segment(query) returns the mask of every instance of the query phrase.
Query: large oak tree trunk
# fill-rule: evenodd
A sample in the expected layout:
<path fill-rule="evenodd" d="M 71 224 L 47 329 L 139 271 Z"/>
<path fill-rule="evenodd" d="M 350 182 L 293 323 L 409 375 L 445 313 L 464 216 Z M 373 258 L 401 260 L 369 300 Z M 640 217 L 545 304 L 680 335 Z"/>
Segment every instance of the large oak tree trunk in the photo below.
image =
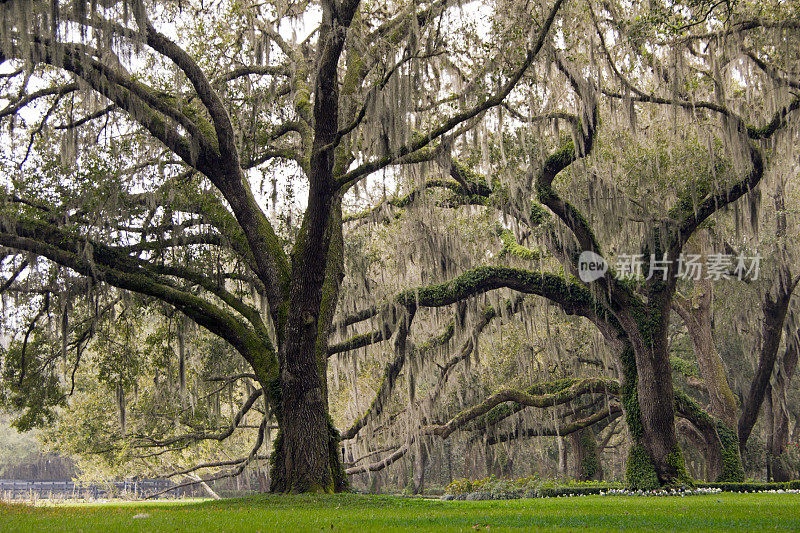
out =
<path fill-rule="evenodd" d="M 636 369 L 638 374 L 637 393 L 639 397 L 639 410 L 642 421 L 642 435 L 641 442 L 647 451 L 660 482 L 667 485 L 682 482 L 685 477 L 677 436 L 675 432 L 675 404 L 672 385 L 672 371 L 667 350 L 666 328 L 653 328 L 651 332 L 653 339 L 653 345 L 643 345 L 637 350 L 634 343 L 634 352 L 636 356 Z"/>
<path fill-rule="evenodd" d="M 668 350 L 667 333 L 669 319 L 666 292 L 651 292 L 649 304 L 638 305 L 634 304 L 619 316 L 632 346 L 623 356 L 623 401 L 629 428 L 634 439 L 634 445 L 628 458 L 627 473 L 628 483 L 632 488 L 648 490 L 667 485 L 683 485 L 689 482 L 676 434 L 673 382 Z M 635 382 L 635 394 L 633 388 Z"/>
<path fill-rule="evenodd" d="M 292 267 L 284 341 L 280 351 L 281 441 L 275 450 L 276 464 L 283 468 L 281 483 L 274 484 L 273 490 L 284 492 L 331 492 L 345 489 L 347 485 L 338 450 L 339 437 L 329 417 L 327 395 L 327 340 L 343 275 L 342 248 L 341 192 L 334 177 L 339 125 L 339 76 L 338 63 L 345 41 L 346 31 L 358 6 L 358 1 L 341 3 L 323 1 L 313 108 L 314 136 L 309 165 L 309 191 L 308 204 L 292 255 Z"/>
<path fill-rule="evenodd" d="M 778 274 L 778 282 L 769 288 L 762 303 L 762 313 L 763 317 L 760 352 L 755 375 L 752 380 L 743 408 L 743 412 L 739 420 L 738 431 L 739 445 L 743 450 L 755 423 L 762 403 L 765 397 L 774 368 L 786 318 L 793 291 L 800 281 L 800 275 L 793 280 L 789 265 L 791 261 L 787 255 L 785 238 L 787 226 L 786 212 L 784 200 L 785 196 L 784 182 L 779 179 L 774 196 L 776 217 L 776 254 L 779 259 Z M 790 337 L 787 341 L 790 350 L 797 343 L 797 337 Z M 772 422 L 771 417 L 767 419 L 770 426 L 768 434 L 772 434 Z"/>
<path fill-rule="evenodd" d="M 773 381 L 767 389 L 765 406 L 767 427 L 767 446 L 768 456 L 767 460 L 768 476 L 773 481 L 780 482 L 793 480 L 796 473 L 786 460 L 785 453 L 789 440 L 789 417 L 785 397 L 786 391 L 796 370 L 798 359 L 798 350 L 800 346 L 794 338 L 790 341 L 783 355 L 776 364 L 776 368 Z"/>
<path fill-rule="evenodd" d="M 342 278 L 341 196 L 325 194 L 312 188 L 304 222 L 293 259 L 292 283 L 284 343 L 281 350 L 279 426 L 280 435 L 274 449 L 272 492 L 331 492 L 344 490 L 347 486 L 338 451 L 338 434 L 330 422 L 327 397 L 327 341 Z"/>
<path fill-rule="evenodd" d="M 738 417 L 736 399 L 729 385 L 721 358 L 714 343 L 711 319 L 712 286 L 710 280 L 702 279 L 694 281 L 694 292 L 690 299 L 684 302 L 679 302 L 676 309 L 684 320 L 692 343 L 694 353 L 698 362 L 699 371 L 704 381 L 709 397 L 711 414 L 718 418 L 731 428 L 737 427 Z"/>
<path fill-rule="evenodd" d="M 675 428 L 674 401 L 671 368 L 665 346 L 655 346 L 641 354 L 637 354 L 638 383 L 637 388 L 643 432 L 641 442 L 647 451 L 660 482 L 667 485 L 684 482 L 686 476 L 683 470 L 683 460 L 678 446 Z M 666 345 L 666 337 L 662 340 Z"/>
<path fill-rule="evenodd" d="M 569 437 L 573 460 L 571 473 L 574 478 L 580 481 L 601 480 L 603 477 L 603 471 L 597 447 L 596 438 L 593 430 L 590 426 L 570 434 Z"/>

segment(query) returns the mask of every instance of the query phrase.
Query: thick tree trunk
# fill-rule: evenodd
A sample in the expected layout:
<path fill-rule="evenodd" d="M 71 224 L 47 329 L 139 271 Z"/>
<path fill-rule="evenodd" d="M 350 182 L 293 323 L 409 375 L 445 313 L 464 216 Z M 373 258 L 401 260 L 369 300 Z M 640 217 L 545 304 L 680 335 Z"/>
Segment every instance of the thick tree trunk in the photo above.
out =
<path fill-rule="evenodd" d="M 328 413 L 327 390 L 327 340 L 341 281 L 342 266 L 340 197 L 333 197 L 312 187 L 308 207 L 293 259 L 292 279 L 284 345 L 281 350 L 279 425 L 281 429 L 274 451 L 272 492 L 330 492 L 344 490 L 347 485 L 339 457 L 338 434 L 333 427 Z"/>
<path fill-rule="evenodd" d="M 768 388 L 766 395 L 766 421 L 768 425 L 767 447 L 768 455 L 767 462 L 769 477 L 776 482 L 790 481 L 797 474 L 786 461 L 785 453 L 789 440 L 789 415 L 786 404 L 785 397 L 786 391 L 796 370 L 798 359 L 798 344 L 794 338 L 789 344 L 783 356 L 777 363 L 773 383 Z"/>
<path fill-rule="evenodd" d="M 771 291 L 765 295 L 765 299 L 762 305 L 762 311 L 764 319 L 762 330 L 762 344 L 755 375 L 751 383 L 750 388 L 743 407 L 743 411 L 738 424 L 738 435 L 740 448 L 743 449 L 751 433 L 766 393 L 775 364 L 782 336 L 784 323 L 792 293 L 797 283 L 791 279 L 791 275 L 788 268 L 784 266 L 779 272 L 779 278 L 774 297 Z"/>
<path fill-rule="evenodd" d="M 675 425 L 675 409 L 671 367 L 669 359 L 667 336 L 671 298 L 670 288 L 662 284 L 658 287 L 650 287 L 647 304 L 628 297 L 616 314 L 629 344 L 620 353 L 623 377 L 622 390 L 623 404 L 629 429 L 634 440 L 626 466 L 627 483 L 631 489 L 651 490 L 666 486 L 691 484 L 677 440 Z"/>
<path fill-rule="evenodd" d="M 592 428 L 584 428 L 569 435 L 573 461 L 571 475 L 576 479 L 580 481 L 601 480 L 603 477 L 603 471 L 602 466 L 598 452 L 594 432 Z"/>
<path fill-rule="evenodd" d="M 637 379 L 636 389 L 641 427 L 641 431 L 637 438 L 637 445 L 642 446 L 651 463 L 660 485 L 682 485 L 688 481 L 682 455 L 678 445 L 675 427 L 674 397 L 671 366 L 669 360 L 667 337 L 667 317 L 658 316 L 660 311 L 648 309 L 646 317 L 637 321 L 637 330 L 632 337 Z"/>
<path fill-rule="evenodd" d="M 694 281 L 694 292 L 690 299 L 684 301 L 676 302 L 675 308 L 684 320 L 693 346 L 694 353 L 698 362 L 699 371 L 705 383 L 705 387 L 709 395 L 710 405 L 710 412 L 730 427 L 737 427 L 738 417 L 736 399 L 729 385 L 721 358 L 714 343 L 711 319 L 711 310 L 712 290 L 711 281 L 703 279 Z"/>
<path fill-rule="evenodd" d="M 785 393 L 796 369 L 800 347 L 800 337 L 796 329 L 787 328 L 786 349 L 782 357 L 776 361 L 773 374 L 774 378 L 766 389 L 767 409 L 767 478 L 777 481 L 787 481 L 793 478 L 793 473 L 785 460 L 784 453 L 789 440 L 788 430 L 789 420 L 785 399 Z M 776 225 L 776 234 L 779 244 L 779 249 L 785 253 L 785 242 L 787 223 L 785 204 L 785 183 L 779 178 L 776 188 L 774 199 L 777 216 Z M 787 310 L 794 284 L 787 290 L 788 294 L 785 301 Z M 788 279 L 788 269 L 781 271 L 781 283 L 779 287 L 782 288 L 784 276 Z M 764 308 L 765 318 L 765 332 L 768 321 L 766 304 L 770 302 L 769 296 Z M 762 359 L 768 360 L 763 351 L 759 361 L 759 372 L 761 369 Z M 754 382 L 758 379 L 763 379 L 763 375 L 757 371 Z M 781 294 L 780 289 L 775 304 L 779 305 Z M 772 324 L 774 333 L 774 327 L 782 328 L 784 324 Z M 795 325 L 792 316 L 790 325 Z M 780 342 L 780 328 L 777 335 Z M 774 308 L 780 313 L 780 307 Z M 751 387 L 751 397 L 754 392 Z M 768 346 L 765 339 L 764 345 Z"/>
<path fill-rule="evenodd" d="M 280 414 L 281 438 L 274 452 L 274 465 L 282 473 L 279 482 L 273 484 L 273 490 L 284 492 L 330 492 L 342 490 L 347 486 L 339 455 L 338 434 L 333 427 L 328 413 L 326 373 L 328 336 L 343 275 L 342 246 L 341 192 L 334 176 L 336 160 L 336 147 L 339 143 L 339 60 L 344 46 L 347 29 L 358 6 L 358 1 L 339 3 L 323 0 L 322 5 L 322 23 L 319 29 L 313 104 L 313 139 L 308 168 L 309 187 L 308 204 L 293 251 L 287 313 L 282 345 L 280 349 Z"/>

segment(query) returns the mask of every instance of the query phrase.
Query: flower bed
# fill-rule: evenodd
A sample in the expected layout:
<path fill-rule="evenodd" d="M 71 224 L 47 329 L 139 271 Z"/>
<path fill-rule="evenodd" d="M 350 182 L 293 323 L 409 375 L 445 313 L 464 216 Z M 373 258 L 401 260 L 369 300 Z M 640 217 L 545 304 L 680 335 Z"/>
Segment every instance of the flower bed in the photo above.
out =
<path fill-rule="evenodd" d="M 510 479 L 490 477 L 476 480 L 462 479 L 453 482 L 446 488 L 442 499 L 449 500 L 492 500 L 580 495 L 599 494 L 604 491 L 624 488 L 620 483 L 599 482 L 595 481 L 581 482 L 573 480 L 543 479 L 537 476 L 529 476 L 524 478 Z"/>
<path fill-rule="evenodd" d="M 543 479 L 535 475 L 523 478 L 511 479 L 490 477 L 476 480 L 464 479 L 455 480 L 447 486 L 441 498 L 445 500 L 495 500 L 548 497 L 567 497 L 593 495 L 623 495 L 656 497 L 663 496 L 681 496 L 714 494 L 722 492 L 737 492 L 800 493 L 800 480 L 784 483 L 699 483 L 692 487 L 681 489 L 666 489 L 651 491 L 629 491 L 620 483 L 596 481 L 582 482 L 573 480 Z"/>

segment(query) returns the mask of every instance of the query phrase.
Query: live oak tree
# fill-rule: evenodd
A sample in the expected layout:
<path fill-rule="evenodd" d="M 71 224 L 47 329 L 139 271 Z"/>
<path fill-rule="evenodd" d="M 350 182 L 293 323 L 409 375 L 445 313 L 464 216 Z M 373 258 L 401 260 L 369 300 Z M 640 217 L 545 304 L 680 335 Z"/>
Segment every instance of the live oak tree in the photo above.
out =
<path fill-rule="evenodd" d="M 796 301 L 792 299 L 800 278 L 793 270 L 796 240 L 791 230 L 794 213 L 785 207 L 793 203 L 794 175 L 778 171 L 774 177 L 775 187 L 771 202 L 774 209 L 759 209 L 755 205 L 746 223 L 742 220 L 730 220 L 732 224 L 738 226 L 738 240 L 734 231 L 715 229 L 716 248 L 732 250 L 748 243 L 759 242 L 763 257 L 758 280 L 747 283 L 745 293 L 725 282 L 719 291 L 709 279 L 692 281 L 693 289 L 686 297 L 676 297 L 675 308 L 687 326 L 699 367 L 700 387 L 709 393 L 710 412 L 737 430 L 740 450 L 744 451 L 756 423 L 760 407 L 765 406 L 763 421 L 767 429 L 768 477 L 785 482 L 791 475 L 779 459 L 788 444 L 788 417 L 786 396 L 796 367 L 797 340 Z M 730 372 L 726 372 L 714 335 L 730 336 L 736 330 L 758 331 L 758 335 L 743 335 L 743 352 L 755 354 L 755 361 L 737 361 L 728 354 Z M 702 249 L 696 251 L 708 253 L 712 233 L 705 232 L 697 236 Z M 748 298 L 756 298 L 759 306 L 758 313 L 738 309 Z M 734 388 L 742 398 L 741 418 L 734 393 Z M 722 327 L 713 328 L 715 314 Z M 749 371 L 741 372 L 752 364 L 754 369 L 751 377 Z M 741 218 L 741 211 L 731 218 Z"/>
<path fill-rule="evenodd" d="M 3 55 L 13 66 L 5 78 L 9 104 L 1 115 L 29 121 L 19 110 L 36 102 L 47 102 L 30 128 L 32 147 L 43 133 L 62 132 L 63 158 L 80 154 L 75 186 L 57 187 L 63 167 L 48 161 L 45 145 L 33 157 L 40 166 L 22 163 L 19 181 L 7 191 L 0 245 L 54 262 L 88 278 L 163 301 L 231 344 L 248 363 L 280 427 L 273 454 L 273 491 L 338 490 L 344 486 L 337 435 L 327 416 L 327 357 L 391 337 L 395 350 L 373 402 L 341 435 L 352 440 L 382 411 L 409 357 L 421 358 L 425 347 L 409 345 L 409 330 L 420 315 L 501 288 L 546 297 L 568 313 L 586 318 L 602 333 L 620 368 L 617 378 L 585 377 L 497 391 L 443 421 L 415 416 L 407 439 L 377 462 L 348 469 L 350 474 L 384 468 L 427 438 L 447 438 L 457 430 L 496 425 L 526 406 L 545 409 L 588 398 L 589 414 L 540 430 L 560 435 L 580 431 L 623 410 L 635 443 L 629 461 L 629 483 L 640 488 L 687 482 L 675 431 L 676 409 L 720 448 L 731 448 L 713 420 L 685 396 L 673 394 L 667 335 L 681 251 L 697 229 L 758 186 L 774 157 L 765 155 L 769 142 L 791 142 L 798 100 L 790 93 L 794 53 L 782 46 L 798 28 L 787 11 L 774 18 L 723 4 L 661 5 L 637 13 L 612 4 L 503 5 L 494 16 L 493 40 L 451 29 L 454 7 L 444 3 L 391 7 L 323 2 L 321 27 L 298 45 L 281 36 L 276 23 L 284 16 L 298 16 L 314 6 L 229 5 L 219 24 L 204 5 L 128 2 L 21 9 L 24 2 L 4 2 Z M 340 290 L 344 270 L 344 225 L 410 208 L 437 188 L 450 191 L 437 208 L 477 205 L 516 221 L 498 232 L 507 254 L 529 262 L 547 258 L 546 270 L 506 265 L 479 266 L 447 263 L 387 298 L 389 306 L 359 304 Z M 293 172 L 304 176 L 309 201 L 300 222 L 279 235 L 260 205 L 252 169 L 264 170 L 267 181 Z M 609 274 L 591 284 L 573 277 L 581 250 L 614 257 L 613 249 L 654 255 L 669 265 L 665 274 L 624 281 Z M 365 216 L 342 214 L 344 194 L 379 170 L 398 180 L 414 165 L 420 165 L 420 179 L 407 196 L 383 200 Z M 519 304 L 513 300 L 484 309 L 464 344 L 437 372 L 441 383 L 474 351 L 480 330 L 498 314 L 513 313 Z M 122 138 L 122 133 L 137 132 L 112 161 L 100 147 L 75 142 L 78 128 Z M 379 315 L 380 328 L 329 345 L 330 334 Z M 170 17 L 191 17 L 192 38 L 218 36 L 210 42 L 171 40 Z M 614 165 L 614 154 L 642 143 L 662 144 L 645 158 L 628 155 L 628 165 Z M 653 190 L 624 181 L 636 169 L 655 176 Z M 650 132 L 694 127 L 699 142 L 686 133 L 660 139 Z M 7 263 L 11 280 L 29 256 Z M 41 195 L 32 190 L 35 180 L 56 184 Z M 522 236 L 542 245 L 540 250 L 520 246 Z M 610 135 L 620 129 L 633 130 L 631 140 Z M 669 142 L 696 147 L 669 153 Z M 637 209 L 612 197 L 625 192 Z M 27 136 L 17 152 L 30 158 Z M 448 327 L 430 345 L 452 337 Z M 530 36 L 518 28 L 535 20 Z M 345 312 L 333 322 L 340 299 Z M 683 156 L 695 161 L 685 172 Z M 599 397 L 622 400 L 601 405 Z"/>
<path fill-rule="evenodd" d="M 797 58 L 794 49 L 781 56 L 782 44 L 798 31 L 792 8 L 762 18 L 759 13 L 720 4 L 699 4 L 685 10 L 658 2 L 634 14 L 609 2 L 600 6 L 586 5 L 591 16 L 569 33 L 564 50 L 554 53 L 553 69 L 562 72 L 565 87 L 559 91 L 552 77 L 544 92 L 546 106 L 537 101 L 505 102 L 497 117 L 502 129 L 495 139 L 495 165 L 481 164 L 487 178 L 456 161 L 445 161 L 443 173 L 450 179 L 424 181 L 405 196 L 386 201 L 386 208 L 403 208 L 433 188 L 455 191 L 443 206 L 482 205 L 515 220 L 528 239 L 551 212 L 559 221 L 556 231 L 543 231 L 540 240 L 569 273 L 577 274 L 580 251 L 606 255 L 610 261 L 626 251 L 645 257 L 644 269 L 630 280 L 619 280 L 613 264 L 608 274 L 590 284 L 555 273 L 501 266 L 478 267 L 438 284 L 415 288 L 396 295 L 396 302 L 416 308 L 448 306 L 472 296 L 504 287 L 549 298 L 569 313 L 582 315 L 597 325 L 617 352 L 621 368 L 620 394 L 635 445 L 629 459 L 629 483 L 640 488 L 688 482 L 675 431 L 675 409 L 691 419 L 708 443 L 714 443 L 718 473 L 725 479 L 742 478 L 736 431 L 724 410 L 716 410 L 724 419 L 711 418 L 682 394 L 674 394 L 667 334 L 685 245 L 699 229 L 725 217 L 724 208 L 746 197 L 753 198 L 765 175 L 790 169 L 799 100 L 791 90 L 796 84 L 789 74 Z M 509 171 L 511 145 L 505 145 L 502 113 L 507 113 L 508 138 L 517 140 L 525 136 L 514 137 L 514 125 L 560 120 L 572 127 L 572 138 L 541 157 L 522 142 L 532 155 Z M 501 391 L 437 427 L 422 427 L 420 432 L 444 436 L 505 401 L 538 407 L 551 400 L 529 397 L 522 391 Z M 602 126 L 632 131 L 630 140 L 622 135 L 603 160 L 596 146 Z M 640 138 L 660 146 L 644 157 L 631 153 L 628 167 L 613 161 Z M 527 260 L 539 260 L 542 253 L 520 247 L 511 235 L 510 247 Z M 596 48 L 586 51 L 584 35 L 594 34 Z M 382 387 L 368 413 L 382 409 Z M 398 365 L 387 368 L 387 383 L 392 384 Z M 557 109 L 558 96 L 572 93 L 563 100 L 565 109 Z M 635 175 L 650 172 L 652 185 Z M 581 178 L 561 179 L 570 169 Z M 649 269 L 651 256 L 662 269 Z M 515 177 L 512 183 L 503 183 L 505 173 Z M 603 385 L 605 393 L 613 392 L 614 385 Z M 673 149 L 668 145 L 689 146 L 688 150 Z M 398 450 L 383 461 L 395 460 Z M 694 126 L 696 139 L 686 130 Z"/>
<path fill-rule="evenodd" d="M 519 37 L 513 50 L 492 50 L 503 70 L 476 52 L 477 62 L 459 61 L 481 43 L 452 24 L 455 8 L 446 2 L 362 5 L 357 1 L 286 4 L 155 2 L 132 0 L 63 3 L 13 0 L 2 3 L 2 45 L 4 117 L 20 141 L 11 157 L 20 177 L 4 186 L 0 244 L 12 254 L 10 283 L 28 268 L 25 262 L 45 260 L 86 278 L 90 286 L 103 283 L 162 301 L 229 343 L 247 361 L 281 429 L 273 450 L 272 490 L 284 492 L 335 491 L 347 486 L 338 453 L 338 437 L 328 417 L 326 376 L 327 342 L 342 276 L 342 198 L 348 190 L 377 171 L 437 158 L 453 137 L 471 128 L 486 111 L 502 103 L 548 42 L 561 2 L 532 8 L 533 29 Z M 282 242 L 259 200 L 261 189 L 254 185 L 256 168 L 277 181 L 288 172 L 300 174 L 307 189 L 307 203 L 292 242 Z M 311 26 L 315 16 L 321 22 L 299 43 L 280 30 L 292 19 Z M 60 137 L 62 165 L 53 160 L 52 140 Z M 69 292 L 57 301 L 65 317 L 69 303 Z M 441 77 L 441 71 L 459 71 L 451 77 Z"/>
<path fill-rule="evenodd" d="M 694 280 L 690 294 L 684 296 L 676 295 L 674 307 L 686 325 L 697 362 L 699 382 L 690 385 L 709 395 L 709 412 L 736 431 L 739 447 L 743 452 L 756 424 L 760 408 L 765 405 L 764 422 L 767 426 L 768 456 L 776 461 L 788 444 L 786 394 L 796 368 L 797 328 L 792 296 L 800 278 L 791 274 L 788 250 L 780 230 L 777 242 L 763 225 L 761 230 L 765 236 L 766 245 L 761 252 L 774 252 L 763 258 L 758 281 L 749 281 L 746 293 L 749 298 L 758 298 L 758 312 L 753 313 L 754 301 L 742 298 L 741 287 L 725 287 L 717 291 L 710 280 Z M 728 361 L 729 372 L 717 347 L 716 336 L 730 335 L 737 329 L 746 329 L 760 333 L 747 336 L 745 352 L 755 354 L 755 361 Z M 732 299 L 749 307 L 747 312 L 732 313 L 721 311 Z M 756 371 L 745 379 L 738 373 L 751 364 Z M 789 480 L 787 472 L 778 472 L 774 479 L 784 481 Z M 724 325 L 715 329 L 713 325 L 715 313 Z M 731 250 L 730 243 L 721 242 L 717 248 Z M 738 392 L 742 399 L 740 410 L 734 390 Z M 777 210 L 778 218 L 787 216 L 782 210 Z M 786 470 L 779 465 L 774 470 Z M 733 297 L 731 290 L 740 293 Z M 704 243 L 708 235 L 701 237 Z M 686 362 L 680 358 L 679 364 Z"/>

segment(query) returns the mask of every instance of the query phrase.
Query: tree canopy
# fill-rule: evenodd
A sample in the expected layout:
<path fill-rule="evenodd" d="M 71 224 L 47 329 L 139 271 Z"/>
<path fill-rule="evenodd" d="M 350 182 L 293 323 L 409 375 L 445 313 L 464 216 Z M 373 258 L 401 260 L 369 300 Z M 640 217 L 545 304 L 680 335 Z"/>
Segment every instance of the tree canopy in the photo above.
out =
<path fill-rule="evenodd" d="M 781 381 L 798 347 L 791 297 L 800 277 L 792 268 L 793 244 L 785 211 L 793 212 L 797 122 L 798 20 L 794 5 L 699 2 L 654 2 L 641 7 L 612 2 L 357 2 L 146 1 L 70 2 L 2 1 L 0 118 L 6 126 L 0 206 L 0 245 L 5 328 L 12 334 L 3 352 L 3 402 L 20 411 L 19 428 L 49 425 L 93 374 L 116 398 L 118 428 L 99 438 L 95 431 L 113 426 L 110 416 L 76 439 L 102 454 L 123 446 L 140 459 L 162 451 L 171 474 L 189 474 L 197 468 L 243 467 L 264 456 L 271 440 L 270 489 L 281 492 L 338 491 L 347 487 L 347 476 L 382 469 L 410 452 L 423 463 L 432 440 L 475 430 L 496 444 L 526 433 L 516 414 L 540 409 L 533 433 L 584 436 L 580 432 L 623 415 L 629 434 L 628 483 L 639 488 L 690 483 L 677 433 L 676 414 L 694 429 L 719 479 L 742 478 L 741 453 L 765 397 L 780 404 Z M 759 290 L 763 317 L 756 372 L 742 401 L 741 417 L 714 348 L 709 316 L 710 282 L 755 284 L 760 225 L 775 229 L 764 267 L 772 282 Z M 509 358 L 482 387 L 467 387 L 457 405 L 442 396 L 455 373 L 468 375 L 488 326 L 496 319 L 542 335 L 538 346 L 504 347 Z M 709 396 L 709 413 L 675 384 L 672 338 L 676 316 L 684 321 Z M 191 444 L 232 438 L 241 458 L 219 461 L 209 451 L 182 457 Z M 597 364 L 562 363 L 586 353 L 561 351 L 577 330 L 591 340 Z M 607 271 L 595 280 L 580 276 L 585 254 L 606 259 Z M 685 259 L 690 254 L 717 264 L 697 279 L 687 279 Z M 775 218 L 759 209 L 765 187 L 776 187 Z M 563 324 L 553 332 L 543 325 L 555 315 L 541 300 L 553 303 Z M 557 372 L 533 371 L 533 362 L 549 361 L 564 368 Z M 374 382 L 367 402 L 357 396 L 365 380 Z M 370 464 L 354 461 L 358 455 L 383 454 Z M 173 467 L 178 460 L 200 461 L 199 466 Z M 239 429 L 254 429 L 248 446 Z"/>

